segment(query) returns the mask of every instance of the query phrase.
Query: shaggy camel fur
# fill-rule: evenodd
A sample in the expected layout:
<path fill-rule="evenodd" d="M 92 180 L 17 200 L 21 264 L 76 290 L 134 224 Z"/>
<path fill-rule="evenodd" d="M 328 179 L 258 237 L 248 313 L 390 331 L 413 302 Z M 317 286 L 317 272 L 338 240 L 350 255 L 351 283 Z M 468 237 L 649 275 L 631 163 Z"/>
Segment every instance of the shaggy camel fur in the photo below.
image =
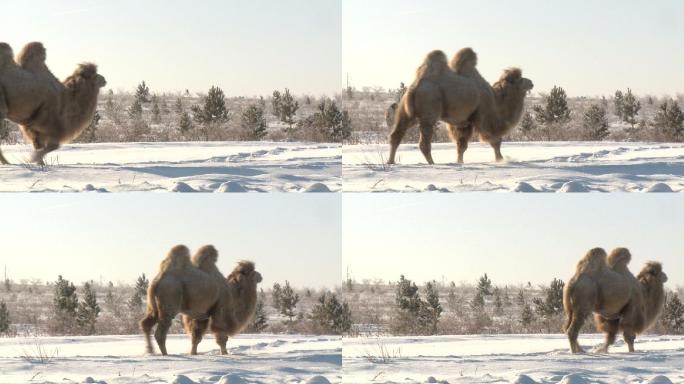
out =
<path fill-rule="evenodd" d="M 176 245 L 162 262 L 158 273 L 148 288 L 147 314 L 140 322 L 140 326 L 145 336 L 147 353 L 153 353 L 150 335 L 152 328 L 156 325 L 155 338 L 162 354 L 167 355 L 165 343 L 168 330 L 177 313 L 183 314 L 185 327 L 192 339 L 191 354 L 197 354 L 197 346 L 209 325 L 214 333 L 222 354 L 227 354 L 226 344 L 229 336 L 239 333 L 253 317 L 256 306 L 257 296 L 256 286 L 263 279 L 255 269 L 253 262 L 241 261 L 227 278 L 223 278 L 215 265 L 218 254 L 213 246 L 203 246 L 191 260 L 188 248 L 182 245 Z"/>
<path fill-rule="evenodd" d="M 587 316 L 593 312 L 597 328 L 606 334 L 604 345 L 599 348 L 599 352 L 606 353 L 610 345 L 614 343 L 618 332 L 622 331 L 630 352 L 634 352 L 634 342 L 636 335 L 645 331 L 655 322 L 662 310 L 664 302 L 664 284 L 667 280 L 667 276 L 662 270 L 661 264 L 656 262 L 647 262 L 636 278 L 627 267 L 632 256 L 626 248 L 616 248 L 608 256 L 602 248 L 593 248 L 577 264 L 575 275 L 570 279 L 563 292 L 563 303 L 567 319 L 564 328 L 569 340 L 572 353 L 583 352 L 577 340 L 581 328 Z"/>
<path fill-rule="evenodd" d="M 461 163 L 473 130 L 477 130 L 482 141 L 489 142 L 494 149 L 497 162 L 503 159 L 500 149 L 503 136 L 515 126 L 521 118 L 524 105 L 524 98 L 533 87 L 532 81 L 522 77 L 522 70 L 515 68 L 505 70 L 499 80 L 492 87 L 480 76 L 476 69 L 477 55 L 470 49 L 460 50 L 452 60 L 451 69 L 447 64 L 445 54 L 440 51 L 433 51 L 427 56 L 419 69 L 415 80 L 409 88 L 397 107 L 390 139 L 390 153 L 388 163 L 394 164 L 397 149 L 407 130 L 418 122 L 420 129 L 419 146 L 428 163 L 434 164 L 431 154 L 431 142 L 436 123 L 443 120 L 448 126 L 450 135 L 457 145 L 458 156 L 457 161 Z"/>
<path fill-rule="evenodd" d="M 99 90 L 106 85 L 106 79 L 97 73 L 97 65 L 90 63 L 80 64 L 71 76 L 61 83 L 56 79 L 45 64 L 46 52 L 41 43 L 35 42 L 26 45 L 17 57 L 17 62 L 13 60 L 11 46 L 0 42 L 0 120 L 5 118 L 18 124 L 25 138 L 33 144 L 35 150 L 30 161 L 44 166 L 44 155 L 58 148 L 61 144 L 75 139 L 91 122 L 96 110 Z M 4 164 L 8 163 L 0 151 L 0 163 Z"/>

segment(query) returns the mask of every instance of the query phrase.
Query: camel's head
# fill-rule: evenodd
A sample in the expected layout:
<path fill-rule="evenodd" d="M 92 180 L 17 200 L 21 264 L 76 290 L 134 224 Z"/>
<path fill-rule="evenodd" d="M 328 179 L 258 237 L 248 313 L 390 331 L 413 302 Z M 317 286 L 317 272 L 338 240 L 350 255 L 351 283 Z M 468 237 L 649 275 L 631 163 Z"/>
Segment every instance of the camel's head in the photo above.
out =
<path fill-rule="evenodd" d="M 262 277 L 260 273 L 255 270 L 255 263 L 248 261 L 240 261 L 234 269 L 227 278 L 228 282 L 235 283 L 241 285 L 246 285 L 256 287 L 256 285 L 262 281 Z"/>
<path fill-rule="evenodd" d="M 90 63 L 84 63 L 79 65 L 72 75 L 63 83 L 67 88 L 71 89 L 75 92 L 78 92 L 82 90 L 98 91 L 102 87 L 106 86 L 107 83 L 104 77 L 97 73 L 97 65 Z"/>
<path fill-rule="evenodd" d="M 521 96 L 525 96 L 534 86 L 531 80 L 522 76 L 522 71 L 518 68 L 510 68 L 505 70 L 498 81 L 492 87 L 504 97 L 508 95 Z"/>
<path fill-rule="evenodd" d="M 637 277 L 641 283 L 646 285 L 656 283 L 660 284 L 664 284 L 668 279 L 667 275 L 663 272 L 661 263 L 652 261 L 648 261 L 644 266 L 639 273 Z"/>

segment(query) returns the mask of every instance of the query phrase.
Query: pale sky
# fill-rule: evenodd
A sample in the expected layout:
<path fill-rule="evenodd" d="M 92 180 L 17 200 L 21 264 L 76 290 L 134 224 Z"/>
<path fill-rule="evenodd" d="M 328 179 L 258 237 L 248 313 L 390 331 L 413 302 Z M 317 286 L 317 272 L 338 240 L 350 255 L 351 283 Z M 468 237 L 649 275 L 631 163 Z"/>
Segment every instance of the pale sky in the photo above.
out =
<path fill-rule="evenodd" d="M 680 0 L 610 0 L 604 1 L 582 0 L 564 1 L 530 0 L 515 1 L 501 0 L 474 1 L 470 0 L 343 0 L 343 80 L 349 74 L 352 84 L 358 88 L 365 86 L 379 86 L 397 88 L 400 82 L 411 83 L 416 69 L 430 50 L 441 49 L 450 57 L 460 48 L 470 46 L 479 54 L 479 71 L 491 82 L 495 81 L 506 67 L 518 65 L 535 84 L 534 92 L 548 92 L 555 85 L 561 85 L 570 96 L 590 96 L 612 94 L 618 89 L 632 88 L 635 93 L 656 95 L 684 93 L 684 48 L 684 3 Z"/>
<path fill-rule="evenodd" d="M 618 246 L 628 247 L 632 254 L 631 270 L 636 273 L 647 260 L 661 261 L 669 278 L 668 287 L 684 286 L 684 199 L 678 194 L 640 194 L 636 193 L 586 194 L 501 194 L 485 192 L 452 194 L 344 194 L 343 199 L 343 273 L 348 269 L 357 282 L 367 278 L 397 281 L 401 274 L 421 284 L 430 280 L 476 283 L 478 278 L 486 272 L 495 284 L 515 284 L 519 283 L 548 284 L 554 277 L 566 281 L 573 275 L 577 261 L 591 248 L 599 246 L 609 251 Z"/>
<path fill-rule="evenodd" d="M 2 40 L 11 44 L 17 53 L 26 42 L 42 41 L 48 49 L 48 64 L 57 77 L 63 78 L 70 74 L 80 61 L 93 61 L 99 65 L 111 88 L 132 91 L 140 81 L 145 80 L 153 92 L 178 91 L 205 92 L 213 85 L 219 85 L 228 96 L 270 95 L 273 90 L 288 87 L 296 94 L 328 95 L 340 91 L 341 51 L 341 0 L 209 0 L 195 1 L 175 0 L 117 1 L 95 0 L 32 0 L 28 1 L 2 1 Z"/>
<path fill-rule="evenodd" d="M 263 287 L 270 287 L 276 281 L 289 280 L 293 286 L 316 288 L 338 286 L 341 278 L 341 196 L 337 194 L 246 194 L 236 195 L 131 193 L 106 195 L 78 194 L 5 194 L 0 199 L 0 235 L 0 269 L 6 265 L 9 277 L 15 280 L 38 278 L 44 281 L 55 281 L 59 274 L 79 284 L 89 279 L 131 283 L 142 273 L 154 277 L 161 261 L 172 246 L 179 243 L 187 245 L 193 251 L 205 244 L 213 244 L 219 251 L 218 267 L 227 275 L 240 259 L 252 260 L 263 277 Z"/>

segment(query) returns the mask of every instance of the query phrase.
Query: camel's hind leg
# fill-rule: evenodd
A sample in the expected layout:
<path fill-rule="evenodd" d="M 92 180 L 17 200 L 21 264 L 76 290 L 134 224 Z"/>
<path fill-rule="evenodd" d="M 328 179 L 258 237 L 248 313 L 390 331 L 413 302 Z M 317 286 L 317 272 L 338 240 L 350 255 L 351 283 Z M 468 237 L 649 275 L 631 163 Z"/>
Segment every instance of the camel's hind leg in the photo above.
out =
<path fill-rule="evenodd" d="M 187 320 L 184 316 L 184 322 L 189 321 L 189 324 L 186 324 L 186 328 L 191 335 L 192 343 L 190 355 L 197 355 L 197 346 L 201 341 L 208 327 L 209 319 L 200 320 Z"/>
<path fill-rule="evenodd" d="M 449 124 L 448 127 L 450 136 L 452 140 L 456 145 L 458 154 L 457 161 L 460 165 L 464 162 L 463 158 L 464 154 L 468 147 L 469 142 L 473 132 L 473 128 L 471 124 L 460 126 Z"/>
<path fill-rule="evenodd" d="M 636 335 L 633 330 L 629 329 L 630 330 L 624 330 L 623 337 L 624 340 L 628 346 L 628 348 L 629 352 L 633 352 L 635 351 L 634 346 Z"/>
<path fill-rule="evenodd" d="M 501 146 L 502 140 L 501 138 L 497 138 L 495 139 L 491 139 L 490 144 L 494 150 L 495 154 L 495 160 L 500 163 L 504 159 L 501 153 Z"/>
<path fill-rule="evenodd" d="M 167 355 L 167 351 L 165 343 L 169 328 L 171 327 L 173 318 L 166 315 L 162 315 L 160 319 L 159 317 L 157 328 L 155 332 L 155 340 L 156 340 L 162 355 Z"/>
<path fill-rule="evenodd" d="M 44 156 L 53 151 L 59 148 L 59 143 L 54 141 L 50 140 L 41 148 L 35 150 L 32 156 L 31 161 L 39 165 L 44 166 L 45 164 L 44 160 Z M 36 146 L 34 143 L 34 147 Z"/>
<path fill-rule="evenodd" d="M 216 342 L 219 346 L 221 355 L 226 355 L 227 353 L 227 349 L 226 345 L 228 340 L 228 337 L 226 333 L 218 331 L 215 331 L 215 336 Z"/>
<path fill-rule="evenodd" d="M 146 347 L 146 352 L 150 354 L 155 353 L 151 342 L 151 333 L 152 329 L 157 322 L 157 318 L 153 314 L 149 313 L 138 323 L 145 337 Z"/>
<path fill-rule="evenodd" d="M 595 318 L 597 328 L 605 333 L 605 339 L 604 343 L 598 350 L 598 352 L 603 353 L 607 353 L 610 346 L 615 342 L 617 333 L 619 329 L 619 319 L 615 319 L 611 320 L 605 319 L 597 315 Z"/>
<path fill-rule="evenodd" d="M 433 165 L 434 163 L 433 159 L 431 155 L 431 142 L 433 137 L 434 131 L 434 127 L 436 123 L 433 121 L 420 121 L 420 134 L 419 145 L 420 149 L 426 160 L 428 164 Z"/>
<path fill-rule="evenodd" d="M 390 151 L 389 158 L 387 164 L 395 164 L 395 160 L 396 152 L 406 132 L 409 128 L 415 124 L 415 119 L 410 118 L 403 110 L 404 109 L 400 106 L 396 113 L 394 125 L 392 130 L 389 136 L 390 147 Z"/>

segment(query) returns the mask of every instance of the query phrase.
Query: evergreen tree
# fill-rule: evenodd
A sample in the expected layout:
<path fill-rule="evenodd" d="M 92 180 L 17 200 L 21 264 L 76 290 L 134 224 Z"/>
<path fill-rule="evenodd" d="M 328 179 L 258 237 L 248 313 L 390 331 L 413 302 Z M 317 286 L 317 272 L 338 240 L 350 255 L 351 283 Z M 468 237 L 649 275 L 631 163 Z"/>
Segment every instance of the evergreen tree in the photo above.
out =
<path fill-rule="evenodd" d="M 136 120 L 142 120 L 143 112 L 141 101 L 136 98 L 133 102 L 129 108 L 128 113 L 130 118 Z"/>
<path fill-rule="evenodd" d="M 276 118 L 280 119 L 281 113 L 282 96 L 280 92 L 278 90 L 274 90 L 273 92 L 271 101 L 272 105 L 272 113 Z"/>
<path fill-rule="evenodd" d="M 0 334 L 8 334 L 9 332 L 11 322 L 10 321 L 10 314 L 5 302 L 4 301 L 0 301 Z"/>
<path fill-rule="evenodd" d="M 563 309 L 563 293 L 564 283 L 562 280 L 554 278 L 549 287 L 544 290 L 546 295 L 545 299 L 538 298 L 534 298 L 533 302 L 536 308 L 537 313 L 542 317 L 548 320 L 554 316 L 562 313 Z"/>
<path fill-rule="evenodd" d="M 521 306 L 525 304 L 526 302 L 523 289 L 520 289 L 517 295 L 517 303 Z"/>
<path fill-rule="evenodd" d="M 53 331 L 60 333 L 70 333 L 75 329 L 76 315 L 78 304 L 78 300 L 75 286 L 70 282 L 59 275 L 54 287 L 53 308 L 54 314 L 52 326 Z"/>
<path fill-rule="evenodd" d="M 101 118 L 100 112 L 96 110 L 90 123 L 89 124 L 80 136 L 80 141 L 84 142 L 89 143 L 95 142 L 96 138 L 97 129 Z"/>
<path fill-rule="evenodd" d="M 420 324 L 421 310 L 424 310 L 425 306 L 418 293 L 418 288 L 415 283 L 401 275 L 395 291 L 395 302 L 397 313 L 397 320 L 393 327 L 394 333 L 415 334 L 420 334 L 425 324 Z"/>
<path fill-rule="evenodd" d="M 298 302 L 299 302 L 299 295 L 290 287 L 289 281 L 285 280 L 285 285 L 282 290 L 282 294 L 280 300 L 280 313 L 288 318 L 290 323 L 292 323 L 295 316 L 297 315 L 295 310 Z"/>
<path fill-rule="evenodd" d="M 622 121 L 623 118 L 624 112 L 624 97 L 623 93 L 619 90 L 615 91 L 614 99 L 615 115 L 619 117 Z"/>
<path fill-rule="evenodd" d="M 536 105 L 533 107 L 538 122 L 545 125 L 560 124 L 567 123 L 570 119 L 570 110 L 567 104 L 567 95 L 563 88 L 556 86 L 554 86 L 546 99 L 546 106 Z"/>
<path fill-rule="evenodd" d="M 313 308 L 311 317 L 315 324 L 327 333 L 340 334 L 347 332 L 351 329 L 352 322 L 350 309 L 347 303 L 340 302 L 334 293 L 325 292 L 318 298 L 318 302 Z"/>
<path fill-rule="evenodd" d="M 537 127 L 534 117 L 529 111 L 526 111 L 523 116 L 520 123 L 520 130 L 523 135 L 528 139 L 530 138 Z"/>
<path fill-rule="evenodd" d="M 530 304 L 525 303 L 522 308 L 521 315 L 521 324 L 525 327 L 529 326 L 534 320 L 534 313 L 532 309 L 529 305 Z"/>
<path fill-rule="evenodd" d="M 154 101 L 152 105 L 152 122 L 156 124 L 160 123 L 161 121 L 161 111 L 159 105 L 157 101 Z"/>
<path fill-rule="evenodd" d="M 201 130 L 205 141 L 209 140 L 209 131 L 214 128 L 216 128 L 222 124 L 227 122 L 230 118 L 225 102 L 225 95 L 221 88 L 212 85 L 207 95 L 203 100 L 204 105 L 201 107 L 197 105 L 192 106 L 193 117 L 201 126 Z"/>
<path fill-rule="evenodd" d="M 193 127 L 193 125 L 192 120 L 188 112 L 181 112 L 179 119 L 179 130 L 181 134 L 185 135 L 191 131 Z"/>
<path fill-rule="evenodd" d="M 495 299 L 494 303 L 495 307 L 495 311 L 494 313 L 499 316 L 503 315 L 503 303 L 501 297 L 500 291 L 497 290 L 495 293 L 494 298 Z"/>
<path fill-rule="evenodd" d="M 597 104 L 591 104 L 589 108 L 585 112 L 583 116 L 583 127 L 589 139 L 599 141 L 605 139 L 609 134 L 609 127 L 606 115 L 606 112 L 604 108 Z"/>
<path fill-rule="evenodd" d="M 485 304 L 484 297 L 481 291 L 478 290 L 472 300 L 470 304 L 472 310 L 476 312 L 479 312 L 484 310 Z"/>
<path fill-rule="evenodd" d="M 288 125 L 287 133 L 292 133 L 292 127 L 295 122 L 294 118 L 299 107 L 299 103 L 294 98 L 287 87 L 282 95 L 279 91 L 274 91 L 272 101 L 274 115 L 282 122 Z"/>
<path fill-rule="evenodd" d="M 439 301 L 439 296 L 435 281 L 426 283 L 425 292 L 425 301 L 421 313 L 422 315 L 419 324 L 426 328 L 427 334 L 433 334 L 437 333 L 437 325 L 443 309 Z"/>
<path fill-rule="evenodd" d="M 248 131 L 252 140 L 260 140 L 267 135 L 267 126 L 264 114 L 264 109 L 257 105 L 251 104 L 241 113 L 241 124 L 242 128 Z"/>
<path fill-rule="evenodd" d="M 143 81 L 136 87 L 135 100 L 139 103 L 148 103 L 150 100 L 150 90 L 148 86 L 146 85 L 145 81 Z"/>
<path fill-rule="evenodd" d="M 681 301 L 676 293 L 672 293 L 668 295 L 663 311 L 663 321 L 666 325 L 669 332 L 680 333 L 684 331 L 684 305 Z"/>
<path fill-rule="evenodd" d="M 147 291 L 149 285 L 149 281 L 143 272 L 143 274 L 137 278 L 134 288 L 134 291 L 128 303 L 130 309 L 135 311 L 139 311 L 142 305 L 142 298 L 146 297 Z"/>
<path fill-rule="evenodd" d="M 334 100 L 329 99 L 325 99 L 317 106 L 317 112 L 306 118 L 301 120 L 297 124 L 299 128 L 313 128 L 321 134 L 328 140 L 335 142 L 340 142 L 347 139 L 351 136 L 351 121 L 347 111 L 341 111 L 337 106 Z"/>
<path fill-rule="evenodd" d="M 260 292 L 257 302 L 254 315 L 248 328 L 249 332 L 260 333 L 265 330 L 268 326 L 268 319 L 265 310 L 265 295 L 262 289 Z"/>
<path fill-rule="evenodd" d="M 12 282 L 9 278 L 5 278 L 4 283 L 4 287 L 6 292 L 11 292 L 12 290 Z"/>
<path fill-rule="evenodd" d="M 275 310 L 280 313 L 281 312 L 282 294 L 282 289 L 279 283 L 275 283 L 273 284 L 272 293 L 272 305 Z"/>
<path fill-rule="evenodd" d="M 184 112 L 184 108 L 182 100 L 182 98 L 178 97 L 175 102 L 174 106 L 174 110 L 179 116 Z"/>
<path fill-rule="evenodd" d="M 395 98 L 396 102 L 399 102 L 407 90 L 407 88 L 403 82 L 401 82 L 399 87 L 396 92 Z"/>
<path fill-rule="evenodd" d="M 96 293 L 92 287 L 92 282 L 85 282 L 83 289 L 83 300 L 78 305 L 76 320 L 79 326 L 86 334 L 91 335 L 95 333 L 95 323 L 100 312 L 100 308 L 97 302 L 97 297 Z"/>
<path fill-rule="evenodd" d="M 622 104 L 622 120 L 630 125 L 633 130 L 637 122 L 637 118 L 641 105 L 639 101 L 636 97 L 632 94 L 631 89 L 628 88 L 627 92 L 624 96 Z"/>
<path fill-rule="evenodd" d="M 492 295 L 492 283 L 490 279 L 488 277 L 486 273 L 478 280 L 477 291 L 483 296 L 488 296 Z"/>
<path fill-rule="evenodd" d="M 657 109 L 654 119 L 654 126 L 659 133 L 667 140 L 673 141 L 677 141 L 682 139 L 684 135 L 684 114 L 676 101 L 672 100 L 668 102 L 666 99 Z"/>

